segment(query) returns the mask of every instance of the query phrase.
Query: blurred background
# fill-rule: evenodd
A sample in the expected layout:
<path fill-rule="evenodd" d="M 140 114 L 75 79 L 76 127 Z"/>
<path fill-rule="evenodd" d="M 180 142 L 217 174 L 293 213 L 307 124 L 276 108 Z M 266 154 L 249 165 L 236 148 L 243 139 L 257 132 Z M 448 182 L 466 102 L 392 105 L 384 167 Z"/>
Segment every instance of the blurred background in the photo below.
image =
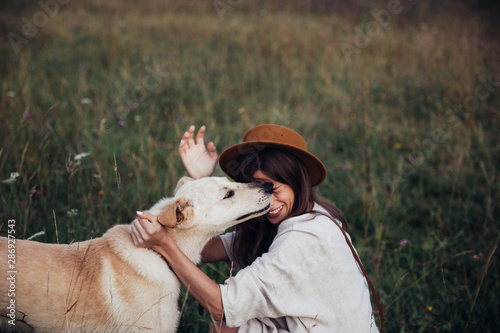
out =
<path fill-rule="evenodd" d="M 386 332 L 496 332 L 500 326 L 498 315 L 500 290 L 498 257 L 499 223 L 500 109 L 499 2 L 482 0 L 447 1 L 371 0 L 341 1 L 272 1 L 218 0 L 203 1 L 55 0 L 27 1 L 20 0 L 0 3 L 0 219 L 0 234 L 6 235 L 7 219 L 15 219 L 17 238 L 35 237 L 34 241 L 67 243 L 101 236 L 112 224 L 132 222 L 136 210 L 147 209 L 163 196 L 170 196 L 178 179 L 185 173 L 177 151 L 178 141 L 191 124 L 207 126 L 207 139 L 214 142 L 219 151 L 240 141 L 247 129 L 264 122 L 288 126 L 303 135 L 311 151 L 322 159 L 328 170 L 327 180 L 318 188 L 319 194 L 334 202 L 347 216 L 350 234 L 381 299 L 386 318 Z M 197 303 L 184 290 L 179 303 L 182 313 L 179 332 L 206 332 L 212 319 L 197 312 Z M 223 264 L 200 267 L 221 284 L 229 273 Z"/>

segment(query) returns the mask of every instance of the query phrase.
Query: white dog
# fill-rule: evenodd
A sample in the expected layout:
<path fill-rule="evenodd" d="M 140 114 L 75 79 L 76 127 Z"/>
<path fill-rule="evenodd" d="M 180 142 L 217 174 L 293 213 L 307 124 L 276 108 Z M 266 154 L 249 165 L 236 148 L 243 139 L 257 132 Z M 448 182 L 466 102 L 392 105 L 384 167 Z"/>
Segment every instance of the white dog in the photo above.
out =
<path fill-rule="evenodd" d="M 0 330 L 50 332 L 175 332 L 178 324 L 179 313 L 177 305 L 180 288 L 180 282 L 161 256 L 150 249 L 135 247 L 129 234 L 131 225 L 117 225 L 106 232 L 103 237 L 69 245 L 49 244 L 23 240 L 15 240 L 15 267 L 14 280 L 0 277 Z M 195 180 L 185 177 L 178 182 L 174 197 L 161 200 L 148 211 L 159 216 L 159 222 L 165 226 L 182 251 L 197 265 L 200 261 L 201 251 L 208 240 L 231 226 L 267 212 L 272 194 L 272 187 L 231 182 L 225 178 L 206 178 Z M 12 270 L 7 268 L 7 256 L 8 240 L 2 236 L 0 240 L 0 271 L 4 274 Z M 14 297 L 7 297 L 8 291 L 14 285 Z"/>

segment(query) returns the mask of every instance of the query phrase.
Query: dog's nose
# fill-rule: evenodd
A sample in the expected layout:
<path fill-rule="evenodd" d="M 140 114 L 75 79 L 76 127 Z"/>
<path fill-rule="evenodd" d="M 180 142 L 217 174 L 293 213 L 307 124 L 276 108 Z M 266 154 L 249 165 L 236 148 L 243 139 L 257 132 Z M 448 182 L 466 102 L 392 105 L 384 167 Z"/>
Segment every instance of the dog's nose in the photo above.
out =
<path fill-rule="evenodd" d="M 268 194 L 273 194 L 273 184 L 270 182 L 266 182 L 262 184 L 262 187 L 265 193 Z"/>

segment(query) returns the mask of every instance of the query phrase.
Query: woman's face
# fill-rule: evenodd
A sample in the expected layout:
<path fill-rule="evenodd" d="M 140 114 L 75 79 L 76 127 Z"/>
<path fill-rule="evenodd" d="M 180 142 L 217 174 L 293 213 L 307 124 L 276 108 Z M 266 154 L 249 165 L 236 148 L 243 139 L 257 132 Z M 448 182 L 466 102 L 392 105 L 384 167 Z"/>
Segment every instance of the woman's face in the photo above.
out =
<path fill-rule="evenodd" d="M 256 180 L 257 179 L 273 183 L 273 194 L 271 202 L 270 211 L 265 215 L 272 224 L 279 224 L 286 218 L 290 215 L 293 207 L 295 196 L 292 188 L 288 185 L 280 183 L 270 178 L 259 170 L 257 170 L 253 176 Z"/>

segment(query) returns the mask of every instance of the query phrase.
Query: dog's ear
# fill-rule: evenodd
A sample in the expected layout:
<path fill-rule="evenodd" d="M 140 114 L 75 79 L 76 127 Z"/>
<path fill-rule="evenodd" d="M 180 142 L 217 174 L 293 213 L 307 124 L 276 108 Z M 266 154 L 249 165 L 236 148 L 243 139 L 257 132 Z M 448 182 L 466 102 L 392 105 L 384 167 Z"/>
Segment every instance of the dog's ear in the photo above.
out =
<path fill-rule="evenodd" d="M 186 198 L 179 198 L 173 202 L 168 205 L 158 217 L 158 222 L 168 228 L 173 228 L 192 219 L 194 215 L 194 211 Z"/>
<path fill-rule="evenodd" d="M 182 186 L 183 185 L 188 182 L 193 180 L 195 179 L 190 177 L 184 176 L 178 182 L 174 191 L 174 195 Z"/>

